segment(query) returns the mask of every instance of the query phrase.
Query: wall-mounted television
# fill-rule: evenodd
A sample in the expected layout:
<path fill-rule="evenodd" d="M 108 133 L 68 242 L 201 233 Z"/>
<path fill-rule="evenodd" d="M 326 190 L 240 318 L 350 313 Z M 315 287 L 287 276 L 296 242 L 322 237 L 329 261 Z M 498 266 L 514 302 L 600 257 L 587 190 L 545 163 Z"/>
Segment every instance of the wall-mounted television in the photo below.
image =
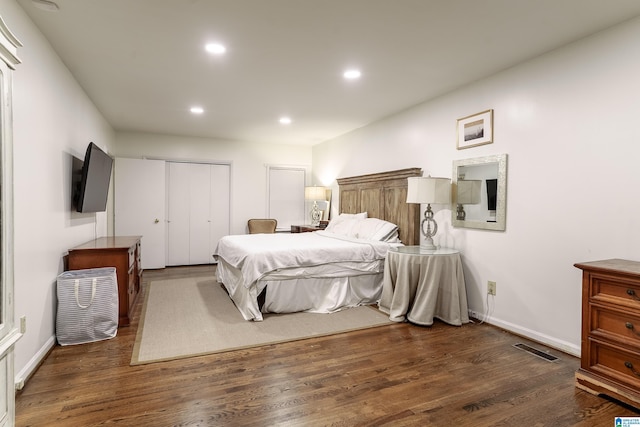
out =
<path fill-rule="evenodd" d="M 497 210 L 497 179 L 486 179 L 487 195 L 487 206 L 488 210 L 493 211 Z"/>
<path fill-rule="evenodd" d="M 86 151 L 76 198 L 76 210 L 83 213 L 92 212 L 102 212 L 106 210 L 107 200 L 112 170 L 113 160 L 108 154 L 103 151 L 95 144 L 91 141 Z"/>

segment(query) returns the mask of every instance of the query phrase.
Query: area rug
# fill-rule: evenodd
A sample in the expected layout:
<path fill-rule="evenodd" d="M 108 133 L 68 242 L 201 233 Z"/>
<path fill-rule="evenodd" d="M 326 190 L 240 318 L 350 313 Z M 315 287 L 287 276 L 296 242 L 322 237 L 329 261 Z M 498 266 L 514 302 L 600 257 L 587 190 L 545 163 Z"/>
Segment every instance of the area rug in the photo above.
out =
<path fill-rule="evenodd" d="M 164 280 L 151 282 L 147 291 L 130 365 L 136 365 L 196 356 L 289 341 L 297 340 L 392 324 L 387 315 L 370 306 L 355 307 L 329 314 L 305 313 L 265 314 L 262 322 L 245 321 L 221 285 L 211 277 Z"/>

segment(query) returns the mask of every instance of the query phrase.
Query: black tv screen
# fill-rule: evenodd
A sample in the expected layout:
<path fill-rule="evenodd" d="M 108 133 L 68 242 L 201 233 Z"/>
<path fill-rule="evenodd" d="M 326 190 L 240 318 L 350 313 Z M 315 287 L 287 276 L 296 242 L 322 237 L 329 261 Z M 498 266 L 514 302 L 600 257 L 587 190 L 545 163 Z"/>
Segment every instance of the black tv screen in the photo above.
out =
<path fill-rule="evenodd" d="M 102 212 L 106 210 L 107 199 L 112 169 L 113 159 L 95 144 L 91 142 L 86 150 L 76 206 L 78 212 Z"/>
<path fill-rule="evenodd" d="M 497 206 L 497 179 L 486 179 L 487 193 L 487 205 L 488 210 L 496 210 Z"/>

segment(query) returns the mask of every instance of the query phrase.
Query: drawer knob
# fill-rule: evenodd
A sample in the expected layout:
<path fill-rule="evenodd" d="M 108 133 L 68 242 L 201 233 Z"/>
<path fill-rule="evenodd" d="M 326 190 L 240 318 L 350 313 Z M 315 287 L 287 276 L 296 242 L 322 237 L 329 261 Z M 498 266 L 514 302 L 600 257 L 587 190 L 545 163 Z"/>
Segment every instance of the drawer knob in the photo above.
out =
<path fill-rule="evenodd" d="M 629 330 L 633 332 L 637 335 L 640 335 L 635 329 L 633 323 L 629 322 L 626 322 L 625 325 L 625 327 Z"/>
<path fill-rule="evenodd" d="M 634 299 L 636 300 L 640 300 L 633 289 L 627 289 L 626 293 Z"/>
<path fill-rule="evenodd" d="M 625 361 L 624 363 L 625 367 L 629 369 L 635 375 L 639 377 L 640 377 L 640 373 L 637 371 L 635 369 L 632 363 L 628 361 Z"/>

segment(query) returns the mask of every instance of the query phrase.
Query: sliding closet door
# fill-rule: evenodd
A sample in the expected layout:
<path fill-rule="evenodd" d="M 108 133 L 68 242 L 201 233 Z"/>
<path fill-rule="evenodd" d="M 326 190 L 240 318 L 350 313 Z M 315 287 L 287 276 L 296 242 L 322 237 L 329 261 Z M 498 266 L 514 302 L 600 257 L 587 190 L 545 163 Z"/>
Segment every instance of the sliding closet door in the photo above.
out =
<path fill-rule="evenodd" d="M 188 265 L 190 258 L 190 178 L 190 168 L 191 164 L 185 163 L 167 162 L 167 220 L 167 265 L 171 266 L 180 265 Z"/>
<path fill-rule="evenodd" d="M 219 239 L 230 232 L 230 165 L 168 162 L 167 174 L 168 190 L 168 240 L 167 265 L 186 265 L 209 264 L 214 262 L 213 253 Z"/>
<path fill-rule="evenodd" d="M 209 238 L 210 220 L 211 169 L 211 165 L 207 164 L 192 164 L 190 167 L 190 190 L 189 194 L 190 198 L 189 208 L 190 212 L 189 243 L 189 264 L 209 264 L 213 261 Z"/>
<path fill-rule="evenodd" d="M 230 170 L 230 165 L 211 165 L 211 186 L 210 209 L 210 218 L 211 218 L 209 234 L 210 238 L 210 258 L 213 253 L 219 240 L 223 237 L 230 234 L 230 209 L 231 203 L 230 198 L 231 184 L 230 179 L 231 175 Z"/>

